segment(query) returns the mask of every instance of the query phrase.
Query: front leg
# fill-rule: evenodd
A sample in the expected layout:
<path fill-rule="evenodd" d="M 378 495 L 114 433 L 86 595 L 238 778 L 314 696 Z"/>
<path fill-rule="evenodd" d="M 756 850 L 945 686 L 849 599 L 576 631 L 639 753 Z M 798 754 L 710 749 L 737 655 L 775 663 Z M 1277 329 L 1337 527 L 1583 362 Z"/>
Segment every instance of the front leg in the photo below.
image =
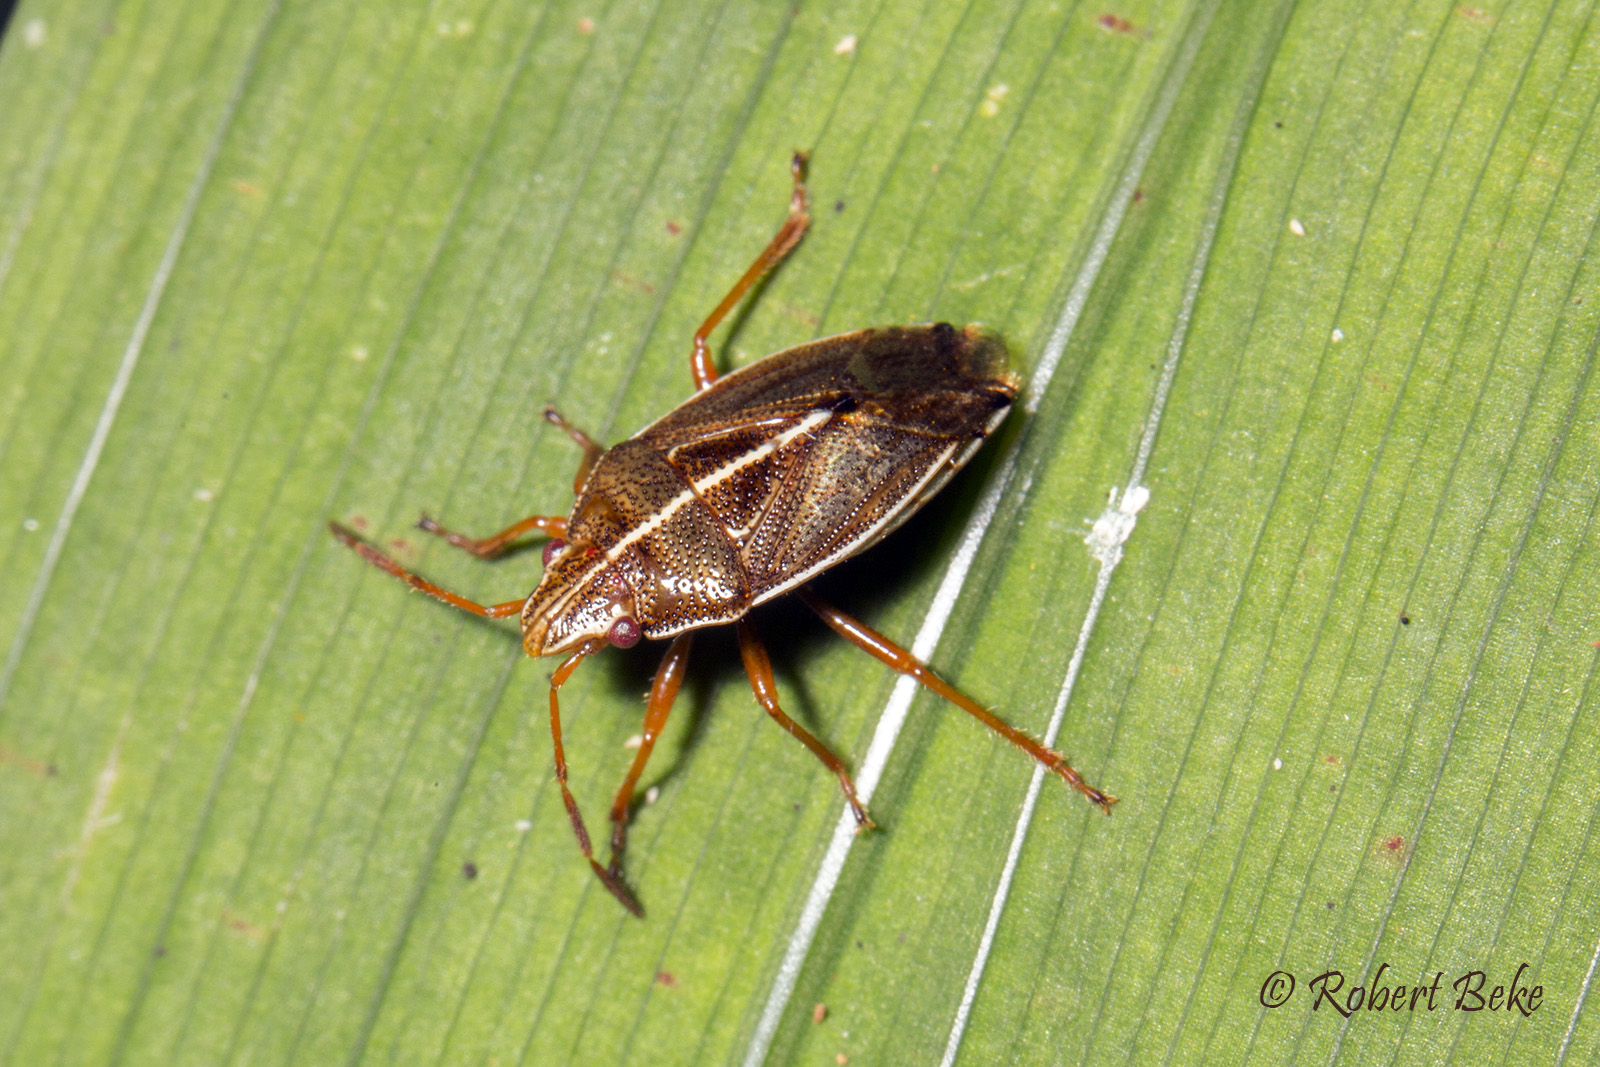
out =
<path fill-rule="evenodd" d="M 505 618 L 517 615 L 522 611 L 526 599 L 497 604 L 483 605 L 444 589 L 409 570 L 373 546 L 368 544 L 350 529 L 335 521 L 328 523 L 331 534 L 371 564 L 400 579 L 415 589 L 462 610 L 487 618 Z"/>
<path fill-rule="evenodd" d="M 553 539 L 565 539 L 567 535 L 567 519 L 563 517 L 541 516 L 530 516 L 487 538 L 475 539 L 447 529 L 425 513 L 416 524 L 418 528 L 442 538 L 452 545 L 485 560 L 494 559 L 503 553 L 517 540 L 531 531 L 536 531 L 542 536 Z"/>
<path fill-rule="evenodd" d="M 680 634 L 673 640 L 656 672 L 649 695 L 641 736 L 641 743 L 628 773 L 614 799 L 610 813 L 613 829 L 608 870 L 620 879 L 622 858 L 625 849 L 627 828 L 632 800 L 637 783 L 652 752 L 653 746 L 666 722 L 684 677 L 692 638 L 692 631 Z"/>
<path fill-rule="evenodd" d="M 579 429 L 570 424 L 553 406 L 547 405 L 544 411 L 544 418 L 559 428 L 583 450 L 583 456 L 574 479 L 574 494 L 580 493 L 589 473 L 604 452 L 604 448 Z"/>

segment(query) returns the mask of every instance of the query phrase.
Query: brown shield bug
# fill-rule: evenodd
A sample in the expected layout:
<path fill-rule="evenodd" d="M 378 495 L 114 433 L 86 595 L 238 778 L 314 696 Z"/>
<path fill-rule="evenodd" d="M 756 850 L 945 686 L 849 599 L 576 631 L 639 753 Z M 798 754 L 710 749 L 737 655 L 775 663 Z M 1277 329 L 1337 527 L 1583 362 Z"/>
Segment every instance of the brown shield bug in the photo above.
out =
<path fill-rule="evenodd" d="M 543 579 L 527 598 L 488 606 L 472 602 L 415 575 L 335 521 L 332 534 L 374 565 L 452 606 L 489 618 L 519 617 L 527 654 L 565 656 L 550 680 L 549 707 L 557 781 L 581 851 L 607 889 L 637 916 L 643 911 L 623 878 L 622 861 L 632 795 L 682 681 L 695 629 L 733 622 L 750 684 L 761 707 L 835 774 L 860 827 L 873 826 L 843 762 L 781 709 L 768 655 L 746 615 L 754 606 L 793 590 L 835 632 L 895 670 L 911 676 L 1026 752 L 1107 811 L 1116 799 L 1088 785 L 1064 759 L 950 686 L 898 645 L 822 600 L 804 584 L 821 571 L 871 546 L 915 512 L 967 461 L 1008 412 L 1018 390 L 1001 341 L 976 329 L 939 324 L 861 330 L 792 347 L 719 378 L 706 338 L 753 285 L 793 249 L 809 226 L 802 154 L 795 154 L 790 212 L 777 234 L 694 335 L 691 362 L 697 393 L 626 441 L 605 450 L 548 408 L 544 414 L 584 451 L 575 482 L 576 501 L 568 517 L 531 516 L 488 538 L 470 539 L 424 516 L 418 526 L 483 559 L 492 559 L 528 533 L 546 537 Z M 631 647 L 643 637 L 670 641 L 649 693 L 639 749 L 611 807 L 611 856 L 600 865 L 568 782 L 558 703 L 558 690 L 583 660 L 609 645 Z"/>

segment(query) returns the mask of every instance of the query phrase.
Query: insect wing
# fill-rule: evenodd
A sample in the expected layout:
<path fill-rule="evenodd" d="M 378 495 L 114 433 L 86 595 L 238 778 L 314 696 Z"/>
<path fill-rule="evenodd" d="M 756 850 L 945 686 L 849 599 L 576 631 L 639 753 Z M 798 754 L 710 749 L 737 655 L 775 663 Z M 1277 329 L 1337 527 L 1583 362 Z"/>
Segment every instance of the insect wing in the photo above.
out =
<path fill-rule="evenodd" d="M 1016 392 L 1000 341 L 975 331 L 941 325 L 860 331 L 786 350 L 725 377 L 637 436 L 655 447 L 680 471 L 737 548 L 753 604 L 774 597 L 870 545 L 903 521 L 958 469 L 1006 413 Z"/>

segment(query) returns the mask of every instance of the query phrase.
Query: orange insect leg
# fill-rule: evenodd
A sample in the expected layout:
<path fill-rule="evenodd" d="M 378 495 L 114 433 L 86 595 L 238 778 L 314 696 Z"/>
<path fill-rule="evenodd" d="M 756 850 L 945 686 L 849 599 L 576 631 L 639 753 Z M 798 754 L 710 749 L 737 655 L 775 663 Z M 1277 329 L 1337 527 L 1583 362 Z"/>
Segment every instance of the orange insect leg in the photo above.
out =
<path fill-rule="evenodd" d="M 745 294 L 799 243 L 810 223 L 804 180 L 807 155 L 797 151 L 791 158 L 793 185 L 788 217 L 765 248 L 694 335 L 691 368 L 697 389 L 705 389 L 719 376 L 712 363 L 707 342 L 709 335 Z"/>
<path fill-rule="evenodd" d="M 842 761 L 816 738 L 783 712 L 777 702 L 776 687 L 768 654 L 748 619 L 741 619 L 738 623 L 740 650 L 751 685 L 757 700 L 771 717 L 783 728 L 804 743 L 838 779 L 860 829 L 873 829 L 874 825 L 857 795 L 855 785 Z"/>
<path fill-rule="evenodd" d="M 530 516 L 487 538 L 474 538 L 449 530 L 425 513 L 418 521 L 417 526 L 482 559 L 495 559 L 523 535 L 533 531 L 550 539 L 565 539 L 567 535 L 567 518 L 558 516 Z M 573 439 L 583 450 L 584 455 L 575 477 L 574 492 L 580 492 L 589 472 L 605 450 L 584 433 L 571 425 L 552 407 L 547 406 L 543 416 Z"/>
<path fill-rule="evenodd" d="M 1044 746 L 1025 733 L 1009 725 L 941 679 L 908 652 L 873 630 L 824 601 L 809 589 L 802 589 L 799 595 L 835 632 L 898 672 L 908 675 L 976 718 L 990 729 L 1023 750 L 1044 766 L 1061 777 L 1108 813 L 1117 799 L 1089 785 L 1068 763 L 1065 757 Z"/>
<path fill-rule="evenodd" d="M 591 469 L 605 450 L 582 431 L 568 423 L 553 406 L 547 406 L 544 410 L 544 417 L 564 432 L 583 450 L 584 455 L 574 479 L 574 494 L 580 493 Z"/>
<path fill-rule="evenodd" d="M 330 521 L 329 528 L 334 537 L 352 549 L 366 561 L 405 582 L 413 588 L 460 609 L 487 618 L 503 618 L 519 615 L 526 601 L 520 600 L 485 606 L 450 592 L 408 570 L 380 551 L 362 540 L 352 531 L 337 522 Z"/>
<path fill-rule="evenodd" d="M 422 515 L 417 524 L 418 528 L 442 538 L 452 545 L 485 560 L 497 558 L 514 542 L 530 531 L 536 531 L 545 537 L 563 539 L 567 536 L 567 521 L 565 517 L 530 516 L 487 538 L 477 539 L 446 529 L 428 515 Z"/>
<path fill-rule="evenodd" d="M 639 748 L 628 773 L 617 793 L 610 810 L 610 818 L 613 824 L 609 870 L 620 878 L 622 856 L 625 848 L 628 819 L 635 788 L 670 712 L 684 677 L 693 633 L 686 632 L 677 636 L 670 645 L 655 675 L 648 699 Z"/>

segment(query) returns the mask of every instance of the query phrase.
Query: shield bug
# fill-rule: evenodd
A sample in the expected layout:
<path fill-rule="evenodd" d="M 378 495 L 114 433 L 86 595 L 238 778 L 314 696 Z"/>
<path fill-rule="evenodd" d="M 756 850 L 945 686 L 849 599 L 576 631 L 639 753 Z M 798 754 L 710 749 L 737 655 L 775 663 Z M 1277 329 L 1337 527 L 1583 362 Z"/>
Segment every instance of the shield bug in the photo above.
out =
<path fill-rule="evenodd" d="M 331 533 L 369 562 L 419 590 L 465 611 L 489 618 L 519 617 L 527 655 L 564 657 L 550 679 L 549 710 L 557 781 L 580 849 L 605 887 L 633 913 L 643 914 L 621 871 L 628 817 L 635 788 L 684 678 L 693 632 L 702 627 L 733 623 L 753 694 L 769 716 L 811 750 L 837 779 L 860 827 L 872 825 L 843 761 L 781 709 L 767 652 L 746 614 L 758 604 L 794 590 L 832 630 L 898 672 L 910 675 L 1036 759 L 1107 811 L 1115 799 L 1087 784 L 1063 758 L 956 690 L 893 642 L 819 598 L 804 585 L 821 571 L 873 545 L 915 512 L 964 464 L 1005 417 L 1018 391 L 1002 341 L 975 328 L 942 324 L 866 329 L 796 346 L 719 377 L 710 357 L 707 337 L 743 296 L 797 244 L 809 226 L 802 154 L 794 156 L 790 213 L 771 241 L 696 332 L 690 361 L 697 393 L 629 439 L 605 450 L 549 408 L 544 414 L 583 449 L 569 516 L 530 516 L 485 539 L 467 538 L 424 516 L 418 526 L 483 559 L 493 559 L 526 535 L 545 536 L 543 578 L 527 598 L 488 606 L 475 603 L 416 575 L 335 521 Z M 610 858 L 601 866 L 568 783 L 557 694 L 581 662 L 608 645 L 631 647 L 645 637 L 669 641 L 649 692 L 639 748 L 611 807 Z"/>

